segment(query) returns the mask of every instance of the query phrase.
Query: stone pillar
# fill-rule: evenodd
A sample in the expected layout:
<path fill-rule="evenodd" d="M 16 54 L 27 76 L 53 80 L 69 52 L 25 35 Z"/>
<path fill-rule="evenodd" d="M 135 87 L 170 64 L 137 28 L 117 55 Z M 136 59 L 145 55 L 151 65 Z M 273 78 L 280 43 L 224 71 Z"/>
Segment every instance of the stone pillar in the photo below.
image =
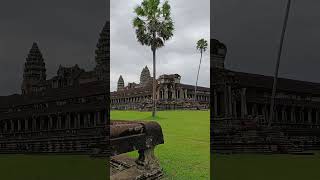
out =
<path fill-rule="evenodd" d="M 93 125 L 92 120 L 90 115 L 90 111 L 88 114 L 87 112 L 87 119 L 88 127 L 91 127 Z"/>
<path fill-rule="evenodd" d="M 168 88 L 166 86 L 165 88 L 164 91 L 165 89 L 164 95 L 164 99 L 167 100 L 168 98 Z"/>
<path fill-rule="evenodd" d="M 7 132 L 8 132 L 8 122 L 6 121 L 4 121 L 4 131 Z"/>
<path fill-rule="evenodd" d="M 264 105 L 263 108 L 262 113 L 264 117 L 263 123 L 267 122 L 268 118 L 268 114 L 267 111 L 268 113 L 267 105 Z"/>
<path fill-rule="evenodd" d="M 172 93 L 172 99 L 176 99 L 176 93 L 174 92 L 176 92 L 174 88 L 173 87 L 171 91 Z"/>
<path fill-rule="evenodd" d="M 300 118 L 300 123 L 304 123 L 304 113 L 303 108 L 300 108 L 300 112 L 299 110 L 300 114 L 299 112 Z"/>
<path fill-rule="evenodd" d="M 184 99 L 185 98 L 184 95 L 184 91 L 181 87 L 180 92 L 180 99 Z"/>
<path fill-rule="evenodd" d="M 36 131 L 36 118 L 34 117 L 32 117 L 32 130 L 35 131 Z"/>
<path fill-rule="evenodd" d="M 77 126 L 75 127 L 80 128 L 80 124 L 81 114 L 79 113 L 77 113 L 77 117 L 76 124 Z"/>
<path fill-rule="evenodd" d="M 186 100 L 188 98 L 187 94 L 188 92 L 186 88 L 184 91 L 184 96 Z"/>
<path fill-rule="evenodd" d="M 94 114 L 93 118 L 94 116 L 93 122 L 93 126 L 96 127 L 97 125 L 98 120 L 97 113 L 98 112 L 92 112 L 94 113 L 93 116 Z"/>
<path fill-rule="evenodd" d="M 101 112 L 99 111 L 96 112 L 97 122 L 98 124 L 102 124 L 101 116 Z"/>
<path fill-rule="evenodd" d="M 10 124 L 11 128 L 10 131 L 13 132 L 14 132 L 14 121 L 12 120 L 10 120 Z"/>
<path fill-rule="evenodd" d="M 43 125 L 44 127 L 43 123 L 44 125 L 44 120 L 40 115 L 39 117 L 39 122 L 40 120 L 39 124 L 40 122 L 39 129 L 40 131 L 44 129 Z"/>
<path fill-rule="evenodd" d="M 57 129 L 61 129 L 62 119 L 61 121 L 62 118 L 60 113 L 58 116 L 57 114 Z"/>
<path fill-rule="evenodd" d="M 71 115 L 72 114 L 68 113 L 66 115 L 66 122 L 65 120 L 66 124 L 65 126 L 66 128 L 67 129 L 71 129 Z"/>
<path fill-rule="evenodd" d="M 232 116 L 232 111 L 233 113 L 232 108 L 232 90 L 230 84 L 228 87 L 228 103 L 229 109 L 228 107 L 229 111 L 229 115 Z"/>
<path fill-rule="evenodd" d="M 29 126 L 28 128 L 29 122 L 28 124 L 28 119 L 24 119 L 25 123 L 24 122 L 25 126 L 24 128 L 25 130 L 23 131 L 29 131 Z"/>
<path fill-rule="evenodd" d="M 51 115 L 48 116 L 49 120 L 48 125 L 48 130 L 52 130 L 53 128 L 53 116 Z"/>
<path fill-rule="evenodd" d="M 312 109 L 308 109 L 308 124 L 312 124 Z"/>
<path fill-rule="evenodd" d="M 247 109 L 246 94 L 246 88 L 242 88 L 241 91 L 241 117 L 244 118 L 247 114 Z"/>
<path fill-rule="evenodd" d="M 236 119 L 237 115 L 237 106 L 236 101 L 233 101 L 233 109 L 232 107 L 233 111 L 233 117 L 235 117 Z"/>
<path fill-rule="evenodd" d="M 160 96 L 160 88 L 157 88 L 157 99 L 156 97 L 157 100 L 161 99 Z"/>
<path fill-rule="evenodd" d="M 293 123 L 296 123 L 296 117 L 295 108 L 293 107 L 291 107 L 291 121 L 289 122 Z"/>
<path fill-rule="evenodd" d="M 228 95 L 227 91 L 228 93 L 227 88 L 228 87 L 224 86 L 224 92 L 223 90 L 224 96 L 223 95 L 224 99 L 224 110 L 225 114 L 224 112 L 224 117 L 227 117 L 225 116 L 229 115 L 228 100 Z"/>
<path fill-rule="evenodd" d="M 83 120 L 85 129 L 87 126 L 88 128 L 88 118 L 87 120 L 88 116 L 87 118 L 87 113 L 84 113 L 83 116 Z"/>
<path fill-rule="evenodd" d="M 283 106 L 281 110 L 281 116 L 282 122 L 288 123 L 287 122 L 287 115 L 285 107 Z"/>
<path fill-rule="evenodd" d="M 18 131 L 21 131 L 21 121 L 23 120 L 18 119 L 17 121 L 18 127 Z"/>

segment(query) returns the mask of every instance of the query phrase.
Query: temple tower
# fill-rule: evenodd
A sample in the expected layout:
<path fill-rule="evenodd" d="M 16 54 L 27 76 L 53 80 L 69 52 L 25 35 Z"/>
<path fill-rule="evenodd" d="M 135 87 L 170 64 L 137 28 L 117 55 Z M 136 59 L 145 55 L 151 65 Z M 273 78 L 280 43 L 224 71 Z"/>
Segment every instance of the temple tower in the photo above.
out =
<path fill-rule="evenodd" d="M 22 87 L 21 85 L 22 94 L 26 94 L 30 93 L 35 90 L 31 89 L 36 85 L 46 80 L 46 70 L 44 60 L 42 54 L 39 49 L 37 43 L 34 42 L 30 51 L 26 59 L 26 61 L 24 65 L 24 69 Z"/>
<path fill-rule="evenodd" d="M 121 74 L 118 80 L 117 87 L 117 89 L 118 91 L 124 89 L 124 81 L 122 76 Z"/>
<path fill-rule="evenodd" d="M 217 68 L 224 69 L 225 62 L 225 58 L 227 53 L 227 49 L 225 45 L 217 40 L 215 39 L 211 39 L 211 50 L 210 50 L 212 62 L 214 68 Z"/>
<path fill-rule="evenodd" d="M 146 85 L 149 81 L 150 83 L 151 77 L 150 72 L 147 66 L 145 66 L 142 71 L 140 77 L 140 84 L 142 85 Z"/>
<path fill-rule="evenodd" d="M 109 80 L 108 69 L 109 71 L 109 66 L 108 66 L 110 59 L 110 53 L 109 49 L 110 45 L 110 22 L 107 21 L 104 26 L 100 34 L 100 37 L 96 46 L 95 55 L 96 53 L 95 58 L 96 64 L 95 71 L 98 78 L 98 80 Z"/>

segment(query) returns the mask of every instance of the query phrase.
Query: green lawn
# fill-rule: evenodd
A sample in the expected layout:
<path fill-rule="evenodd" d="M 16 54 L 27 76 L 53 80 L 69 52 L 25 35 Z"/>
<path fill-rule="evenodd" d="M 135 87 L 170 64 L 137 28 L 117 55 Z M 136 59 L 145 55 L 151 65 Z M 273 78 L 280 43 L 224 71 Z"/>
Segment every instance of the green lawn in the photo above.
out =
<path fill-rule="evenodd" d="M 157 122 L 159 122 L 162 128 L 166 144 L 160 145 L 156 149 L 156 155 L 159 159 L 161 164 L 164 169 L 167 179 L 182 180 L 200 180 L 209 179 L 210 175 L 210 111 L 160 111 L 157 115 Z M 151 120 L 151 112 L 123 111 L 111 111 L 111 119 L 116 120 Z M 137 156 L 137 152 L 133 155 Z"/>
<path fill-rule="evenodd" d="M 243 154 L 235 155 L 212 155 L 212 167 L 211 167 L 214 180 L 316 180 L 320 179 L 320 155 L 319 153 L 313 156 L 307 155 L 247 155 Z"/>
<path fill-rule="evenodd" d="M 107 175 L 106 160 L 100 159 L 91 159 L 87 156 L 75 155 L 33 155 L 0 155 L 0 179 L 3 180 L 107 180 Z"/>

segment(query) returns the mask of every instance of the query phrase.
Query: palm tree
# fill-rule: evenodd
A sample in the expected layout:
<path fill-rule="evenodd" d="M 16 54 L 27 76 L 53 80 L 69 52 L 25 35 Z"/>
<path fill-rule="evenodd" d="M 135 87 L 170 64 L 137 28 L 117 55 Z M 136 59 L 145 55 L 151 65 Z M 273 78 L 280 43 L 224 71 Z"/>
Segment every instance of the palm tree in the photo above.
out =
<path fill-rule="evenodd" d="M 143 0 L 140 6 L 137 6 L 134 10 L 137 16 L 133 19 L 133 25 L 136 31 L 136 36 L 138 41 L 143 45 L 150 46 L 153 54 L 153 109 L 152 116 L 155 117 L 156 113 L 156 50 L 164 46 L 165 41 L 169 40 L 173 35 L 174 27 L 173 22 L 171 18 L 171 11 L 170 13 L 171 8 L 168 2 L 166 0 L 160 8 L 160 0 Z"/>
<path fill-rule="evenodd" d="M 284 20 L 280 41 L 280 43 L 277 56 L 276 66 L 274 76 L 273 86 L 272 90 L 270 108 L 270 112 L 268 126 L 271 126 L 274 118 L 274 114 L 275 108 L 274 109 L 275 104 L 275 100 L 277 85 L 278 76 L 280 63 L 282 54 L 282 50 L 285 36 L 286 32 L 287 25 L 290 11 L 291 1 L 292 0 L 288 0 L 287 3 Z"/>
<path fill-rule="evenodd" d="M 198 49 L 196 50 L 199 50 L 201 55 L 200 60 L 200 61 L 197 74 L 195 89 L 194 96 L 194 102 L 196 102 L 196 98 L 197 88 L 198 80 L 200 69 L 201 64 L 202 60 L 202 56 L 203 52 L 205 52 L 207 48 L 208 45 L 206 40 L 202 38 L 203 39 L 198 40 L 196 48 Z"/>

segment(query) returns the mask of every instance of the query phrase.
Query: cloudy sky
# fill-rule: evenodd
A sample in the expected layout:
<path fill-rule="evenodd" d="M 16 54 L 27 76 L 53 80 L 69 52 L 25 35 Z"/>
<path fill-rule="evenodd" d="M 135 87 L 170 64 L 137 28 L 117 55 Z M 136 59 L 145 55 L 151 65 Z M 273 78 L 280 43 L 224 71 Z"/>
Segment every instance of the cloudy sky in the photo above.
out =
<path fill-rule="evenodd" d="M 85 69 L 90 70 L 95 66 L 94 55 L 95 47 L 100 33 L 107 18 L 106 16 L 107 12 L 106 0 L 96 0 L 92 1 L 84 0 L 33 0 L 23 1 L 1 0 L 0 7 L 0 91 L 0 95 L 8 95 L 14 93 L 20 93 L 23 71 L 23 64 L 33 42 L 37 42 L 43 54 L 45 60 L 47 71 L 47 76 L 50 78 L 55 74 L 59 65 L 70 66 L 76 64 Z"/>
<path fill-rule="evenodd" d="M 172 17 L 175 24 L 175 28 L 174 37 L 167 42 L 165 46 L 157 51 L 157 76 L 164 73 L 169 74 L 177 73 L 182 76 L 181 80 L 183 83 L 194 84 L 196 80 L 196 76 L 200 55 L 196 49 L 196 42 L 201 38 L 210 39 L 210 0 L 187 1 L 183 0 L 169 0 L 172 11 Z M 126 84 L 129 82 L 135 82 L 139 83 L 139 77 L 143 67 L 147 65 L 152 74 L 152 53 L 149 47 L 142 46 L 137 42 L 135 32 L 132 26 L 132 21 L 135 16 L 133 11 L 136 6 L 142 2 L 141 0 L 112 0 L 110 5 L 111 37 L 111 76 L 110 81 L 111 90 L 116 90 L 117 81 L 120 75 L 122 75 Z M 199 79 L 199 86 L 209 86 L 210 74 L 209 51 L 205 53 Z"/>
<path fill-rule="evenodd" d="M 269 75 L 273 74 L 284 15 L 287 0 L 214 0 L 211 6 L 211 11 L 212 15 L 211 22 L 211 36 L 226 44 L 228 48 L 228 54 L 226 60 L 227 67 L 235 70 Z M 319 71 L 320 65 L 320 55 L 318 51 L 320 40 L 320 13 L 319 9 L 320 5 L 320 1 L 314 0 L 292 0 L 292 4 L 288 24 L 287 33 L 285 38 L 283 56 L 280 66 L 279 75 L 283 77 L 309 81 L 320 82 L 320 75 Z"/>

